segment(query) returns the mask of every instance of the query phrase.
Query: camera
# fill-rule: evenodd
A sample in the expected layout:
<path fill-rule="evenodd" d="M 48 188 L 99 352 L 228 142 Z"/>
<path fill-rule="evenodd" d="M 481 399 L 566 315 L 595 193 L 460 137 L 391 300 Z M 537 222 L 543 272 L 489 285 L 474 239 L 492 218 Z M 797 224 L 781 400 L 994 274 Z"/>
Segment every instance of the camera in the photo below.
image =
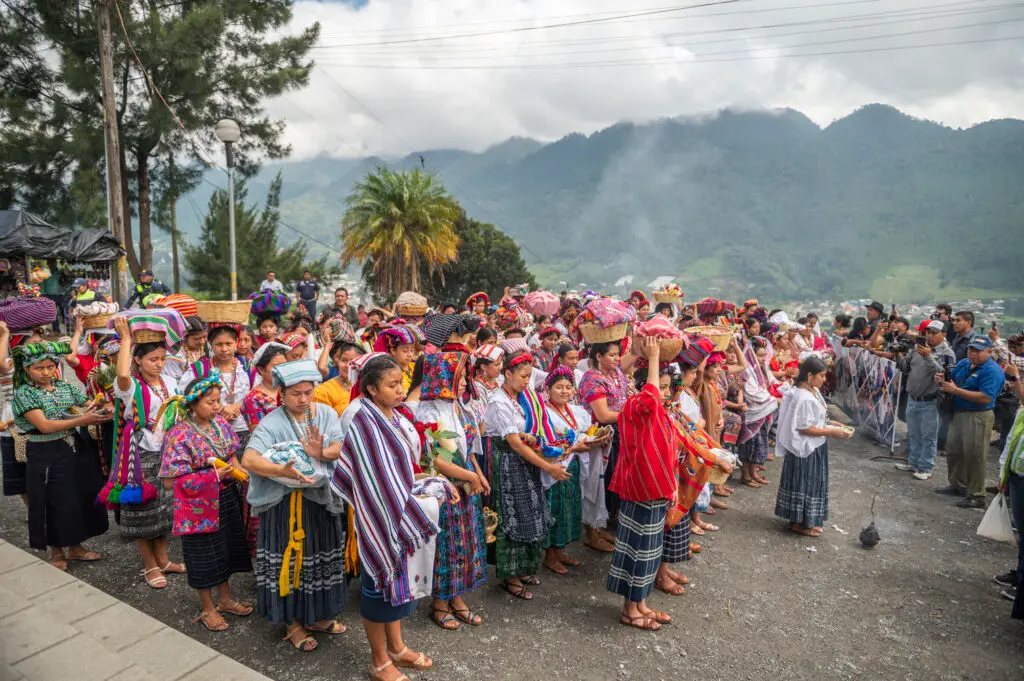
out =
<path fill-rule="evenodd" d="M 905 339 L 901 339 L 890 344 L 888 350 L 895 354 L 901 354 L 909 352 L 911 348 L 911 343 Z"/>
<path fill-rule="evenodd" d="M 943 372 L 943 380 L 947 382 L 953 381 L 952 368 L 946 367 Z"/>

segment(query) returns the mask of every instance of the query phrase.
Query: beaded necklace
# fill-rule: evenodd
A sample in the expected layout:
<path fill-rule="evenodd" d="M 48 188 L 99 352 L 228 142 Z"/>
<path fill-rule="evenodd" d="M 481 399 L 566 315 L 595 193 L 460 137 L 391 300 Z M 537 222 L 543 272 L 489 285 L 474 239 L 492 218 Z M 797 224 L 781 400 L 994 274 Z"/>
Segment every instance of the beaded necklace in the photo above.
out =
<path fill-rule="evenodd" d="M 304 439 L 308 438 L 309 430 L 312 425 L 313 419 L 311 406 L 307 406 L 304 415 L 302 425 L 298 422 L 289 410 L 285 408 L 285 414 L 289 422 L 300 441 Z"/>
<path fill-rule="evenodd" d="M 574 431 L 578 430 L 577 422 L 574 416 L 573 416 L 571 408 L 567 404 L 564 412 L 552 403 L 549 403 L 550 408 Z"/>
<path fill-rule="evenodd" d="M 210 420 L 210 432 L 200 426 L 193 416 L 188 416 L 188 422 L 190 425 L 199 435 L 214 451 L 218 458 L 225 460 L 228 458 L 229 454 L 227 450 L 228 444 L 215 420 Z"/>

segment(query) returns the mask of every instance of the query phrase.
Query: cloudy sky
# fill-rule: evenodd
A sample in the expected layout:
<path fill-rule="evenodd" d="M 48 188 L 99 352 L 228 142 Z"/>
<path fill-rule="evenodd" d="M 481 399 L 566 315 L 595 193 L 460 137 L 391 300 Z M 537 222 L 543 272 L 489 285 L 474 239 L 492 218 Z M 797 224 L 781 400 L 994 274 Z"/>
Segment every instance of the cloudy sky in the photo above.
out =
<path fill-rule="evenodd" d="M 310 87 L 270 102 L 270 113 L 286 118 L 294 159 L 315 156 L 405 155 L 415 149 L 458 148 L 479 150 L 514 135 L 551 141 L 571 132 L 589 133 L 622 120 L 642 121 L 679 115 L 704 115 L 722 108 L 796 108 L 823 125 L 869 102 L 884 102 L 916 116 L 960 127 L 995 118 L 1024 116 L 1024 3 L 1003 0 L 404 0 L 297 1 L 291 29 L 298 30 L 319 20 L 322 31 Z"/>

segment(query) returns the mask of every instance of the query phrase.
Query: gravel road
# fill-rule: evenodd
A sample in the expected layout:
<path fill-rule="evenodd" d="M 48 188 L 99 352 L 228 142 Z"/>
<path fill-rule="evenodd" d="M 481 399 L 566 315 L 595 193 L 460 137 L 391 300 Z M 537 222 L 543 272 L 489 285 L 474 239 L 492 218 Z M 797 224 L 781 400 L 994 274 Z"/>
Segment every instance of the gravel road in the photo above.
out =
<path fill-rule="evenodd" d="M 487 621 L 484 626 L 448 634 L 426 621 L 427 603 L 405 625 L 407 642 L 435 658 L 436 671 L 414 675 L 416 679 L 477 680 L 535 679 L 644 680 L 689 678 L 702 680 L 875 679 L 992 681 L 1024 679 L 1024 623 L 1009 620 L 1010 603 L 1000 598 L 991 576 L 1014 567 L 1015 549 L 980 539 L 974 532 L 983 512 L 956 508 L 951 501 L 933 493 L 946 473 L 944 460 L 939 459 L 936 479 L 922 483 L 871 457 L 885 452 L 859 436 L 831 448 L 831 515 L 824 535 L 816 539 L 792 536 L 773 515 L 775 488 L 782 462 L 767 464 L 772 485 L 758 491 L 738 486 L 729 509 L 713 519 L 723 529 L 704 538 L 705 551 L 683 567 L 693 582 L 684 596 L 673 598 L 656 591 L 651 604 L 674 615 L 675 623 L 656 633 L 634 631 L 616 623 L 620 601 L 603 589 L 609 559 L 579 546 L 569 549 L 585 563 L 566 578 L 543 571 L 534 602 L 515 601 L 491 581 L 468 600 Z M 331 639 L 321 636 L 319 650 L 302 655 L 279 641 L 282 634 L 257 617 L 234 620 L 228 632 L 211 633 L 189 622 L 198 612 L 197 598 L 178 577 L 162 592 L 150 590 L 139 575 L 135 550 L 113 530 L 90 544 L 107 557 L 97 564 L 73 564 L 73 574 L 278 681 L 365 680 L 369 652 L 357 620 L 358 589 L 353 587 L 344 619 L 353 629 Z M 17 498 L 0 500 L 0 535 L 17 545 L 26 546 L 25 512 Z M 876 517 L 882 541 L 872 552 L 860 548 L 856 535 L 870 520 L 870 505 L 877 489 Z M 252 595 L 254 581 L 248 575 L 235 581 L 237 594 Z"/>

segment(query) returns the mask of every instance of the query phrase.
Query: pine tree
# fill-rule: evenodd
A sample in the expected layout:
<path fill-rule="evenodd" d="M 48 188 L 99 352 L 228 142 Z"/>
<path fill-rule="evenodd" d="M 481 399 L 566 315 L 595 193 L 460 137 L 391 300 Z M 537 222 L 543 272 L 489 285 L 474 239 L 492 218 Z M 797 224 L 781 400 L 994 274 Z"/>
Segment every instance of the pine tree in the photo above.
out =
<path fill-rule="evenodd" d="M 315 277 L 321 279 L 335 271 L 327 266 L 327 256 L 307 263 L 307 246 L 304 239 L 300 239 L 292 245 L 282 248 L 278 246 L 278 237 L 281 178 L 279 173 L 270 187 L 262 210 L 246 204 L 248 193 L 245 181 L 239 182 L 236 187 L 235 226 L 239 297 L 256 290 L 268 271 L 274 271 L 278 279 L 287 284 L 300 278 L 305 269 L 310 270 Z M 229 273 L 230 269 L 228 199 L 226 191 L 218 190 L 210 198 L 207 215 L 203 219 L 202 232 L 197 246 L 184 246 L 184 262 L 193 289 L 220 299 L 228 299 L 230 295 Z"/>

